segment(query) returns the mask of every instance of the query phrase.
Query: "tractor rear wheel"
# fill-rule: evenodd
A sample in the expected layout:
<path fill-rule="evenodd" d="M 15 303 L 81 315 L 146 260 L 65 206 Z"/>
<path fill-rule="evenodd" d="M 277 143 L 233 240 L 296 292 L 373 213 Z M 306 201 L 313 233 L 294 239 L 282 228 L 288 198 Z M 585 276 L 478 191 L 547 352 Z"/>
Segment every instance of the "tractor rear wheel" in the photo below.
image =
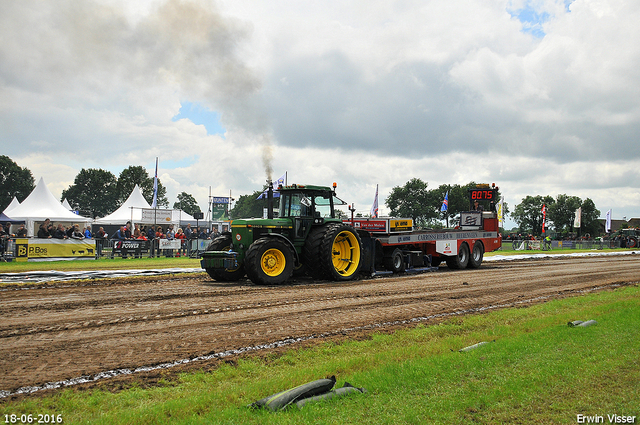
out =
<path fill-rule="evenodd" d="M 324 226 L 313 229 L 309 234 L 304 249 L 304 264 L 309 274 L 316 279 L 325 279 L 337 281 L 343 281 L 357 278 L 361 266 L 362 244 L 359 236 L 354 228 L 346 224 L 338 223 L 330 223 Z"/>
<path fill-rule="evenodd" d="M 245 260 L 245 266 L 247 275 L 253 283 L 261 285 L 276 285 L 284 283 L 292 274 L 294 267 L 294 255 L 290 247 L 282 240 L 271 237 L 272 238 L 263 238 L 256 241 L 250 246 L 246 253 Z"/>
<path fill-rule="evenodd" d="M 469 248 L 467 243 L 463 242 L 460 247 L 456 256 L 447 257 L 445 261 L 446 261 L 447 265 L 450 269 L 462 269 L 466 268 L 469 262 Z"/>
<path fill-rule="evenodd" d="M 236 281 L 243 277 L 245 273 L 243 266 L 241 265 L 236 269 L 223 269 L 225 270 L 209 268 L 205 269 L 210 276 L 212 278 L 218 281 Z M 229 251 L 231 244 L 231 235 L 222 235 L 212 240 L 207 247 L 205 251 Z"/>
<path fill-rule="evenodd" d="M 483 259 L 484 249 L 483 243 L 477 240 L 474 244 L 468 264 L 468 268 L 479 268 L 482 263 Z"/>

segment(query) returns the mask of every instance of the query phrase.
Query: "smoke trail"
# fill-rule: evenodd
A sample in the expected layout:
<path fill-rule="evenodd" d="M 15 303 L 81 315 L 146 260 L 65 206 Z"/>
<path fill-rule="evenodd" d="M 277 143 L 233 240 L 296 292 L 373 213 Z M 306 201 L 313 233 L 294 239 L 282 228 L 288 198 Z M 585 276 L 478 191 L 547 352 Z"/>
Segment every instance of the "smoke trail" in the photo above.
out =
<path fill-rule="evenodd" d="M 272 175 L 273 169 L 272 165 L 273 157 L 273 148 L 271 143 L 271 139 L 269 135 L 263 135 L 262 145 L 262 158 L 263 164 L 268 181 L 272 181 Z"/>

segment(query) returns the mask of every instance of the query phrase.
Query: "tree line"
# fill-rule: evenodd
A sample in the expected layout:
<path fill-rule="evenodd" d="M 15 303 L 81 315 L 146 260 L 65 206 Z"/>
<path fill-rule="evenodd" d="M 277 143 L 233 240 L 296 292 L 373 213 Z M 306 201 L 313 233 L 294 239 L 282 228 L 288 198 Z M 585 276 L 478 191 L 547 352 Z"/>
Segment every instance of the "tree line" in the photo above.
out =
<path fill-rule="evenodd" d="M 137 183 L 146 201 L 152 205 L 154 190 L 154 179 L 143 166 L 129 166 L 120 172 L 118 176 L 107 170 L 91 168 L 81 170 L 76 176 L 73 184 L 63 191 L 60 201 L 67 200 L 72 209 L 78 211 L 81 215 L 93 218 L 103 217 L 115 211 L 130 195 Z M 21 167 L 8 157 L 3 155 L 0 159 L 0 211 L 4 210 L 15 196 L 21 202 L 32 192 L 35 186 L 32 172 L 25 167 Z M 201 211 L 194 197 L 186 192 L 181 192 L 173 206 L 190 214 Z M 166 196 L 166 189 L 158 178 L 157 193 L 157 206 L 168 207 L 169 203 Z"/>
<path fill-rule="evenodd" d="M 440 228 L 446 225 L 456 226 L 460 211 L 470 210 L 468 190 L 477 187 L 473 180 L 465 185 L 442 185 L 429 190 L 428 183 L 414 177 L 403 185 L 394 187 L 385 200 L 391 216 L 412 218 L 417 227 L 428 228 Z M 154 180 L 143 166 L 129 166 L 116 177 L 112 172 L 101 169 L 82 169 L 75 178 L 73 184 L 62 192 L 61 201 L 66 198 L 72 208 L 78 210 L 82 215 L 96 218 L 105 216 L 116 210 L 128 197 L 137 183 L 148 203 L 152 204 Z M 584 233 L 598 234 L 600 229 L 599 218 L 600 212 L 590 197 L 583 200 L 575 195 L 559 194 L 554 198 L 550 196 L 526 196 L 510 213 L 508 204 L 503 202 L 503 217 L 510 215 L 519 227 L 510 231 L 526 234 L 540 235 L 542 231 L 543 212 L 541 207 L 546 206 L 546 228 L 552 228 L 561 236 L 566 236 L 578 229 L 573 228 L 576 210 L 580 207 L 582 213 L 580 231 Z M 24 200 L 34 188 L 34 180 L 30 170 L 19 166 L 7 156 L 0 155 L 0 211 L 4 210 L 15 196 L 20 201 Z M 230 212 L 230 218 L 261 217 L 265 202 L 257 199 L 264 190 L 257 190 L 249 195 L 241 195 Z M 173 206 L 190 214 L 201 212 L 195 198 L 186 192 L 181 192 Z M 158 188 L 157 205 L 169 206 L 166 190 L 158 178 Z M 441 206 L 448 193 L 448 208 L 443 213 Z M 279 199 L 275 198 L 275 208 Z M 346 217 L 340 210 L 341 216 Z"/>

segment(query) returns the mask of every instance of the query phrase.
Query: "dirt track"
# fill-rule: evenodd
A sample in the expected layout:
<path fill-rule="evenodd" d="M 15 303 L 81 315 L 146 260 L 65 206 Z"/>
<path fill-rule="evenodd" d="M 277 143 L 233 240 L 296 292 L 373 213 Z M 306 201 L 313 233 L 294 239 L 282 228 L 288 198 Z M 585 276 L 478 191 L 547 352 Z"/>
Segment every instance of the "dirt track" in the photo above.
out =
<path fill-rule="evenodd" d="M 638 283 L 640 255 L 535 260 L 511 262 L 485 262 L 478 271 L 448 271 L 445 265 L 439 272 L 336 284 L 301 281 L 279 287 L 257 287 L 247 280 L 231 284 L 214 282 L 206 274 L 172 277 L 134 278 L 61 283 L 24 290 L 11 289 L 0 291 L 0 390 L 13 391 L 21 387 L 36 385 L 122 368 L 133 368 L 184 359 L 282 340 L 288 337 L 303 337 L 323 335 L 321 339 L 339 335 L 357 337 L 369 331 L 370 326 L 489 306 L 526 305 L 555 298 L 580 294 L 584 290 L 616 284 Z M 144 373 L 126 378 L 144 380 Z M 204 360 L 197 367 L 208 367 Z"/>

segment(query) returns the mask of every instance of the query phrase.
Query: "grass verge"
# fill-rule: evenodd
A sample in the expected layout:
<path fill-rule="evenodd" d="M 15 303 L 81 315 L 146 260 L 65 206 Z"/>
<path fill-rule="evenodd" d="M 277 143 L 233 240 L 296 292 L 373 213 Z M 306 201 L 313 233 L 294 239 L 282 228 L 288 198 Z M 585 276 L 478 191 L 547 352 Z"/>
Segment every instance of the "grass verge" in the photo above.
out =
<path fill-rule="evenodd" d="M 0 420 L 7 415 L 61 414 L 65 423 L 140 424 L 170 423 L 209 424 L 334 424 L 357 423 L 385 424 L 460 423 L 577 423 L 577 415 L 616 415 L 636 416 L 637 424 L 640 412 L 640 288 L 636 285 L 541 304 L 525 308 L 509 309 L 451 319 L 436 325 L 423 325 L 389 334 L 374 334 L 370 339 L 339 344 L 327 343 L 308 349 L 292 349 L 281 355 L 242 358 L 234 365 L 222 364 L 216 371 L 184 374 L 176 381 L 166 382 L 161 386 L 146 389 L 135 387 L 115 393 L 100 390 L 82 391 L 69 389 L 50 396 L 0 404 Z M 345 381 L 367 389 L 369 393 L 274 413 L 250 410 L 245 405 L 271 394 L 329 375 L 336 375 L 340 387 Z M 578 320 L 596 319 L 597 325 L 584 328 L 568 328 L 567 322 Z M 479 341 L 496 341 L 465 353 L 456 351 Z"/>
<path fill-rule="evenodd" d="M 134 258 L 130 257 L 125 259 L 116 257 L 117 258 L 102 258 L 94 260 L 53 261 L 37 262 L 19 262 L 15 261 L 4 263 L 0 263 L 0 273 L 14 273 L 32 271 L 46 271 L 50 270 L 67 271 L 108 270 L 137 269 L 191 268 L 196 268 L 200 267 L 200 260 L 186 257 L 180 257 L 168 258 L 164 257 L 148 258 Z"/>

